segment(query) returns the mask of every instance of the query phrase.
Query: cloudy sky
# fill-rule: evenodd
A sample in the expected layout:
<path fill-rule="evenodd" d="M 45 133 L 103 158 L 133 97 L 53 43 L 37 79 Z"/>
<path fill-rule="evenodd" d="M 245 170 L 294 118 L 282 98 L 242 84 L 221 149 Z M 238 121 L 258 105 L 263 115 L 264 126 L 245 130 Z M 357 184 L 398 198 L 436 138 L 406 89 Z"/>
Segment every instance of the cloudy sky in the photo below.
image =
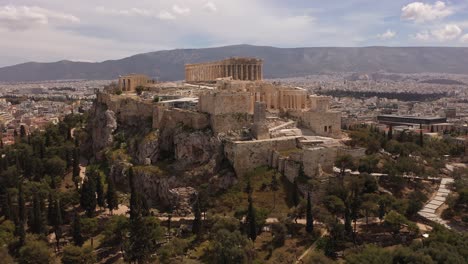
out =
<path fill-rule="evenodd" d="M 378 0 L 111 0 L 0 0 L 0 67 L 28 61 L 54 61 L 64 59 L 84 61 L 98 61 L 121 58 L 138 53 L 167 49 L 208 47 L 237 44 L 267 45 L 281 47 L 346 46 L 468 46 L 468 0 L 434 1 Z"/>

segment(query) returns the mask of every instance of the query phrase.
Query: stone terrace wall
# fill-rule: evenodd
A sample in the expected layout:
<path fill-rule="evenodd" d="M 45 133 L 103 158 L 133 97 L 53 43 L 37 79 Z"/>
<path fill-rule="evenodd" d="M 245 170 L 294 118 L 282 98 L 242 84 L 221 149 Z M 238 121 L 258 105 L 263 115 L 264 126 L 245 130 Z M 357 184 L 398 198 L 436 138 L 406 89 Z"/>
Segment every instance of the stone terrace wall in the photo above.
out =
<path fill-rule="evenodd" d="M 232 114 L 211 115 L 210 119 L 212 131 L 216 134 L 220 133 L 224 133 L 230 131 L 237 131 L 243 128 L 250 128 L 253 121 L 253 116 L 245 113 L 230 113 Z"/>
<path fill-rule="evenodd" d="M 193 111 L 175 108 L 169 109 L 162 107 L 155 107 L 153 117 L 153 128 L 158 129 L 163 127 L 174 127 L 179 124 L 198 130 L 207 128 L 210 124 L 209 119 L 207 114 L 197 112 Z"/>
<path fill-rule="evenodd" d="M 269 139 L 265 140 L 245 141 L 226 142 L 224 149 L 225 155 L 228 159 L 233 167 L 238 177 L 242 177 L 248 172 L 259 166 L 268 166 L 271 159 L 271 150 L 275 150 L 279 151 L 292 149 L 296 148 L 296 137 L 285 137 L 283 138 Z"/>
<path fill-rule="evenodd" d="M 303 166 L 305 175 L 312 178 L 312 177 L 316 176 L 318 170 L 319 164 L 324 172 L 332 173 L 333 169 L 333 166 L 339 149 L 335 148 L 317 147 L 315 148 L 309 148 L 304 150 L 303 157 Z"/>
<path fill-rule="evenodd" d="M 199 111 L 202 112 L 208 113 L 212 115 L 217 115 L 231 113 L 246 113 L 253 114 L 253 97 L 250 93 L 246 92 L 231 93 L 225 92 L 221 92 L 219 93 L 209 93 L 200 95 L 199 102 Z"/>
<path fill-rule="evenodd" d="M 106 105 L 107 109 L 113 111 L 116 116 L 118 121 L 124 124 L 129 125 L 139 125 L 142 120 L 151 122 L 153 115 L 153 103 L 150 101 L 146 101 L 142 100 L 137 97 L 128 96 L 120 95 L 115 95 L 104 93 L 99 93 L 97 97 L 97 101 L 102 104 Z"/>

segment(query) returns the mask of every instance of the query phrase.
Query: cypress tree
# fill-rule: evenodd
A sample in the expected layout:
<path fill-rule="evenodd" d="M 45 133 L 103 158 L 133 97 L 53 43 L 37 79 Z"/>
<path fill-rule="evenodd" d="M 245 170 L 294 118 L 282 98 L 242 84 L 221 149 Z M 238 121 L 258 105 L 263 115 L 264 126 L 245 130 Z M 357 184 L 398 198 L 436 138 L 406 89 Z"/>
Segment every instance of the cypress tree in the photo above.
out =
<path fill-rule="evenodd" d="M 44 232 L 44 225 L 42 212 L 41 207 L 40 199 L 37 193 L 33 193 L 33 208 L 32 219 L 31 228 L 33 233 L 40 234 Z"/>
<path fill-rule="evenodd" d="M 105 199 L 104 188 L 102 182 L 102 178 L 99 172 L 98 174 L 97 172 L 95 181 L 96 183 L 96 189 L 97 199 L 97 203 L 100 208 L 104 208 L 105 206 Z"/>
<path fill-rule="evenodd" d="M 248 234 L 249 238 L 253 241 L 255 241 L 257 236 L 257 231 L 255 215 L 255 210 L 253 206 L 253 203 L 252 198 L 249 194 L 248 203 L 247 221 L 248 223 Z"/>
<path fill-rule="evenodd" d="M 54 207 L 54 204 L 55 202 L 53 198 L 51 193 L 49 193 L 48 202 L 47 216 L 48 224 L 53 227 L 56 216 L 55 215 L 56 211 Z"/>
<path fill-rule="evenodd" d="M 308 192 L 307 200 L 306 217 L 306 230 L 309 234 L 313 232 L 313 222 L 312 207 L 310 195 L 310 192 Z"/>
<path fill-rule="evenodd" d="M 295 207 L 297 207 L 299 204 L 299 192 L 297 184 L 297 182 L 298 181 L 294 180 L 293 187 L 292 200 Z"/>
<path fill-rule="evenodd" d="M 192 233 L 197 235 L 198 236 L 200 235 L 202 222 L 201 221 L 201 214 L 199 197 L 197 197 L 194 207 L 194 219 L 192 225 Z"/>
<path fill-rule="evenodd" d="M 11 199 L 10 195 L 8 191 L 6 191 L 5 197 L 3 201 L 2 208 L 2 212 L 6 220 L 10 220 L 11 218 Z"/>
<path fill-rule="evenodd" d="M 76 189 L 78 189 L 78 185 L 80 181 L 80 172 L 79 161 L 80 155 L 79 148 L 74 148 L 73 153 L 73 168 L 72 177 L 75 184 Z"/>
<path fill-rule="evenodd" d="M 93 177 L 86 177 L 83 183 L 81 190 L 80 204 L 82 208 L 86 210 L 86 213 L 88 217 L 93 217 L 95 212 L 97 202 L 96 197 L 96 186 Z"/>
<path fill-rule="evenodd" d="M 106 196 L 107 206 L 112 216 L 114 208 L 115 209 L 118 209 L 118 198 L 116 193 L 115 188 L 113 181 L 109 176 L 108 179 L 108 185 L 107 192 Z"/>
<path fill-rule="evenodd" d="M 24 195 L 22 187 L 22 183 L 20 183 L 18 189 L 19 193 L 18 200 L 18 213 L 19 221 L 24 224 L 26 221 L 26 211 L 25 204 Z"/>
<path fill-rule="evenodd" d="M 61 249 L 60 248 L 60 240 L 62 235 L 62 231 L 61 226 L 63 223 L 61 211 L 60 201 L 57 199 L 54 204 L 54 208 L 56 212 L 55 214 L 54 227 L 55 237 L 56 235 L 57 250 Z"/>
<path fill-rule="evenodd" d="M 24 222 L 23 221 L 19 221 L 17 228 L 17 231 L 19 239 L 19 247 L 20 247 L 24 246 L 25 242 L 26 234 L 24 226 Z"/>
<path fill-rule="evenodd" d="M 75 245 L 80 247 L 83 245 L 84 241 L 83 237 L 81 233 L 81 225 L 80 216 L 76 211 L 75 213 L 73 223 L 73 240 L 75 244 Z"/>
<path fill-rule="evenodd" d="M 23 124 L 22 126 L 21 124 L 20 129 L 20 135 L 21 139 L 24 139 L 26 136 L 26 130 Z"/>
<path fill-rule="evenodd" d="M 425 146 L 424 145 L 424 138 L 422 129 L 422 125 L 420 125 L 419 141 L 421 147 Z"/>

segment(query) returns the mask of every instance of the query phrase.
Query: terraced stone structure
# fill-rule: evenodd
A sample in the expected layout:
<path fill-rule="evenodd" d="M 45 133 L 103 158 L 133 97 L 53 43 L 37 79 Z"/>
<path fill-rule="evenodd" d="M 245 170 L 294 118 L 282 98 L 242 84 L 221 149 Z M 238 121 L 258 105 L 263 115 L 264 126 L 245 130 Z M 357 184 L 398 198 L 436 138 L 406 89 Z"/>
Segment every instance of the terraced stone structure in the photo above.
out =
<path fill-rule="evenodd" d="M 219 78 L 233 77 L 231 79 L 238 80 L 255 81 L 263 79 L 263 61 L 260 59 L 244 57 L 240 58 L 234 57 L 225 60 L 195 64 L 185 64 L 185 78 L 186 82 L 212 82 Z"/>

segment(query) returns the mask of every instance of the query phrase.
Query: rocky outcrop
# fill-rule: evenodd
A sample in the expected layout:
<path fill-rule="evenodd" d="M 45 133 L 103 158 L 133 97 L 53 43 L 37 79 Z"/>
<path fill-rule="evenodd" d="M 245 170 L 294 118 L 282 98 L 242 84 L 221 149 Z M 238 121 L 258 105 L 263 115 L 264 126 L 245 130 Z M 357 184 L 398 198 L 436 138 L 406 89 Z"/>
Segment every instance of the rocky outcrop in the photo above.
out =
<path fill-rule="evenodd" d="M 89 124 L 89 129 L 91 137 L 91 141 L 92 149 L 98 159 L 102 157 L 102 151 L 106 148 L 112 145 L 113 141 L 113 134 L 117 127 L 117 122 L 115 114 L 113 111 L 107 109 L 106 106 L 98 103 L 94 106 L 92 118 Z"/>
<path fill-rule="evenodd" d="M 177 133 L 174 137 L 174 157 L 182 167 L 203 165 L 211 162 L 214 168 L 222 157 L 222 146 L 220 140 L 212 135 L 211 131 L 196 131 L 194 132 L 185 132 Z"/>
<path fill-rule="evenodd" d="M 144 137 L 138 145 L 135 155 L 135 158 L 138 164 L 147 165 L 155 164 L 157 161 L 159 157 L 159 140 L 158 142 L 159 132 L 157 131 L 152 131 Z"/>

